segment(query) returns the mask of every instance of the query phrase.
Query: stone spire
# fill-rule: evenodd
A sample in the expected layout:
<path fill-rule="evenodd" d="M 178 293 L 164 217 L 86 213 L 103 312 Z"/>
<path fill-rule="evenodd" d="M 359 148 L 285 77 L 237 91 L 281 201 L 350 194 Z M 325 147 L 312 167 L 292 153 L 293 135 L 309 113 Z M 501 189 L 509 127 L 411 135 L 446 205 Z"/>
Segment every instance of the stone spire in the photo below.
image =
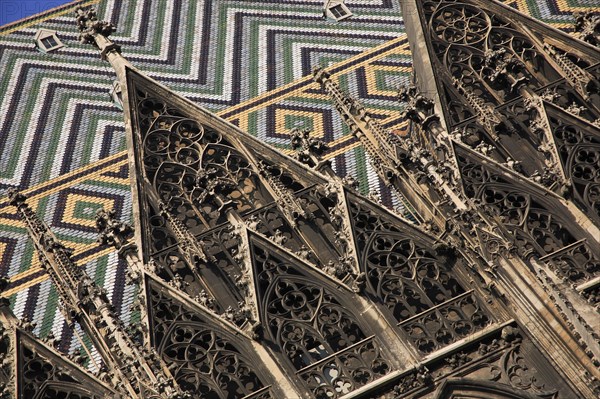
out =
<path fill-rule="evenodd" d="M 402 198 L 406 198 L 425 220 L 435 221 L 439 226 L 443 222 L 436 218 L 437 211 L 431 212 L 437 206 L 431 198 L 431 190 L 426 186 L 421 187 L 411 174 L 405 170 L 404 163 L 409 158 L 414 159 L 421 169 L 427 173 L 444 197 L 448 197 L 462 210 L 465 206 L 456 195 L 438 172 L 434 162 L 424 156 L 423 152 L 416 152 L 401 143 L 396 136 L 388 133 L 379 123 L 369 116 L 362 104 L 345 94 L 331 78 L 328 72 L 321 68 L 316 68 L 313 72 L 313 79 L 322 86 L 329 96 L 341 117 L 351 130 L 353 135 L 358 138 L 371 158 L 371 163 L 380 178 L 389 186 L 394 188 Z M 428 125 L 435 125 L 436 117 L 426 118 Z"/>
<path fill-rule="evenodd" d="M 390 178 L 400 164 L 400 160 L 398 155 L 395 136 L 390 135 L 374 120 L 368 115 L 362 104 L 343 93 L 337 84 L 331 80 L 330 75 L 324 68 L 316 68 L 313 72 L 313 79 L 322 86 L 329 96 L 343 119 L 350 128 L 354 136 L 358 138 L 371 158 L 373 166 L 380 176 L 386 183 L 391 184 Z"/>
<path fill-rule="evenodd" d="M 62 313 L 69 324 L 79 323 L 94 344 L 108 369 L 112 381 L 117 390 L 128 397 L 137 398 L 153 397 L 165 399 L 182 399 L 186 397 L 175 385 L 166 367 L 153 352 L 147 350 L 134 342 L 126 332 L 122 322 L 115 313 L 104 289 L 97 286 L 84 270 L 77 266 L 71 259 L 71 253 L 56 237 L 26 202 L 26 197 L 15 190 L 9 191 L 10 204 L 17 208 L 17 212 L 24 224 L 33 242 L 42 267 L 49 275 L 60 298 Z"/>

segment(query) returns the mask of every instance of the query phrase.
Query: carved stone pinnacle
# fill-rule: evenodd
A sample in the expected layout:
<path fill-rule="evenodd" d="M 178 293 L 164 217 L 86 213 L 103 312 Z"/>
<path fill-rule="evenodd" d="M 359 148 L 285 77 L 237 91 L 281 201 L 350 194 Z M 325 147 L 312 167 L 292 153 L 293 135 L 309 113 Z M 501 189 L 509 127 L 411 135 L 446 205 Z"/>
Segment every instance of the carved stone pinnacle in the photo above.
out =
<path fill-rule="evenodd" d="M 17 188 L 9 188 L 7 192 L 9 199 L 9 204 L 18 207 L 23 204 L 24 204 L 27 199 L 27 197 L 16 189 Z"/>
<path fill-rule="evenodd" d="M 79 7 L 76 11 L 76 19 L 78 28 L 80 32 L 79 40 L 83 43 L 95 44 L 94 35 L 100 35 L 107 37 L 116 31 L 116 27 L 107 21 L 98 21 L 96 9 L 92 8 L 85 10 Z"/>
<path fill-rule="evenodd" d="M 107 245 L 113 245 L 116 249 L 120 249 L 127 241 L 133 230 L 131 226 L 116 219 L 114 210 L 107 211 L 103 209 L 99 209 L 96 215 L 96 226 L 99 232 L 99 236 L 98 241 Z"/>

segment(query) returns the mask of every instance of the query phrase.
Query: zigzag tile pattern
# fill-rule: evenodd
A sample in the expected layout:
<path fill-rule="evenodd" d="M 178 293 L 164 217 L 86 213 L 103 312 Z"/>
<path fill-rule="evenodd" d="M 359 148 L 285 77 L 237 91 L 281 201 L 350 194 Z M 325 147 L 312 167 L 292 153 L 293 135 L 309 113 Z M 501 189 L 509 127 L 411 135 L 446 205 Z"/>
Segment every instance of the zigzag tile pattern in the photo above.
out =
<path fill-rule="evenodd" d="M 282 150 L 288 151 L 288 131 L 294 127 L 308 127 L 332 146 L 329 155 L 339 175 L 357 175 L 364 192 L 377 188 L 387 206 L 398 205 L 397 200 L 382 186 L 367 162 L 366 156 L 317 86 L 307 76 L 314 65 L 328 66 L 343 88 L 360 100 L 385 127 L 400 135 L 405 127 L 399 116 L 396 88 L 410 79 L 411 62 L 397 0 L 365 0 L 347 1 L 355 16 L 341 24 L 321 19 L 321 1 L 230 1 L 88 0 L 79 3 L 97 3 L 100 15 L 119 26 L 113 39 L 123 46 L 124 55 L 140 70 Z M 115 75 L 99 60 L 96 50 L 79 44 L 71 16 L 72 6 L 54 12 L 0 31 L 0 139 L 0 196 L 7 187 L 19 187 L 29 195 L 32 203 L 65 244 L 74 250 L 76 260 L 108 291 L 127 322 L 132 315 L 129 309 L 135 288 L 124 285 L 124 265 L 111 250 L 97 247 L 92 217 L 98 207 L 114 207 L 124 221 L 132 218 L 122 113 L 107 96 Z M 62 338 L 62 350 L 75 352 L 80 346 L 57 310 L 57 296 L 37 260 L 23 228 L 5 198 L 0 198 L 0 275 L 10 276 L 12 282 L 2 296 L 8 296 L 18 317 L 26 316 L 38 323 L 36 332 L 44 336 L 50 331 Z M 573 12 L 600 8 L 600 1 L 554 0 L 539 1 L 513 0 L 504 2 L 559 28 L 570 30 Z M 38 27 L 56 30 L 67 47 L 49 55 L 33 49 L 33 37 Z"/>

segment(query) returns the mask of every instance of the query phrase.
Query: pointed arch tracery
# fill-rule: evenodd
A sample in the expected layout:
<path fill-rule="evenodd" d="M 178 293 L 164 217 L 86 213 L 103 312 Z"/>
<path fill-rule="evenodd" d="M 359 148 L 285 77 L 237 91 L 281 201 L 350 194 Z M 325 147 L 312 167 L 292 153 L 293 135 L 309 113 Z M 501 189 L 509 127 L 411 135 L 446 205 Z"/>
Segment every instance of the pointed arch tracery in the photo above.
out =
<path fill-rule="evenodd" d="M 202 317 L 200 313 L 191 310 L 167 295 L 159 288 L 149 284 L 151 332 L 153 345 L 169 366 L 169 370 L 181 388 L 191 393 L 193 398 L 225 399 L 234 397 L 273 398 L 264 382 L 264 377 L 259 377 L 261 367 L 256 361 L 255 357 L 245 355 L 231 337 L 222 328 Z"/>
<path fill-rule="evenodd" d="M 233 206 L 240 214 L 253 210 L 272 202 L 273 198 L 261 184 L 258 175 L 245 155 L 229 140 L 220 132 L 211 127 L 189 118 L 152 92 L 140 88 L 135 91 L 135 107 L 139 130 L 143 173 L 169 210 L 174 213 L 194 235 L 225 222 L 223 207 Z"/>
<path fill-rule="evenodd" d="M 448 399 L 471 398 L 515 399 L 541 399 L 542 396 L 502 383 L 495 381 L 484 381 L 465 378 L 455 378 L 446 379 L 437 390 L 433 399 Z M 554 396 L 556 392 L 549 393 Z M 546 398 L 548 395 L 544 395 Z"/>
<path fill-rule="evenodd" d="M 387 374 L 390 370 L 390 366 L 383 354 L 377 338 L 369 333 L 354 315 L 351 302 L 344 301 L 329 286 L 314 276 L 310 277 L 301 273 L 298 266 L 281 258 L 265 248 L 254 243 L 252 247 L 256 289 L 258 294 L 261 319 L 265 328 L 265 338 L 272 342 L 289 362 L 296 375 L 306 383 L 316 398 L 336 398 Z"/>
<path fill-rule="evenodd" d="M 500 83 L 507 83 L 500 74 L 508 67 L 517 79 L 525 77 L 535 86 L 542 86 L 549 83 L 546 76 L 536 74 L 540 60 L 535 46 L 529 38 L 500 16 L 485 11 L 469 2 L 429 1 L 424 3 L 424 14 L 431 32 L 432 44 L 439 60 L 450 74 L 461 81 L 473 94 L 485 96 L 486 101 L 495 104 L 512 98 L 519 93 L 512 92 Z M 560 75 L 554 71 L 553 79 L 560 79 Z M 520 65 L 529 65 L 531 68 L 521 68 Z"/>
<path fill-rule="evenodd" d="M 18 351 L 18 376 L 19 398 L 36 399 L 53 399 L 57 398 L 72 399 L 103 399 L 109 392 L 96 392 L 89 386 L 85 385 L 85 381 L 79 381 L 65 368 L 60 367 L 59 365 L 41 355 L 35 348 L 22 343 Z"/>
<path fill-rule="evenodd" d="M 600 226 L 600 131 L 597 127 L 575 122 L 573 117 L 568 119 L 561 116 L 557 110 L 549 110 L 549 121 L 565 175 L 572 181 L 575 200 Z"/>
<path fill-rule="evenodd" d="M 563 79 L 563 73 L 545 56 L 545 50 L 530 37 L 531 33 L 526 31 L 516 23 L 509 21 L 497 12 L 482 8 L 480 4 L 467 0 L 458 1 L 444 0 L 428 0 L 421 3 L 423 20 L 429 35 L 431 48 L 435 54 L 440 71 L 440 81 L 445 81 L 446 86 L 452 86 L 451 78 L 457 79 L 466 90 L 490 106 L 495 107 L 520 96 L 517 88 L 524 83 L 533 90 L 538 90 Z M 464 121 L 471 112 L 461 105 L 462 101 L 456 101 L 450 93 L 452 89 L 445 87 L 448 118 L 455 124 Z M 594 61 L 575 56 L 555 47 L 556 52 L 569 58 L 570 62 L 581 68 L 589 68 Z"/>
<path fill-rule="evenodd" d="M 144 140 L 144 158 L 145 172 L 164 202 L 169 206 L 182 211 L 186 218 L 186 225 L 193 231 L 196 226 L 202 230 L 213 227 L 223 221 L 219 211 L 223 204 L 232 201 L 239 213 L 243 213 L 269 203 L 273 200 L 259 187 L 257 175 L 243 155 L 217 132 L 192 120 L 168 115 L 160 115 L 153 122 Z"/>
<path fill-rule="evenodd" d="M 403 230 L 400 223 L 393 223 L 366 205 L 354 200 L 349 200 L 349 207 L 361 270 L 366 276 L 368 292 L 382 302 L 415 347 L 422 353 L 429 353 L 458 340 L 486 326 L 493 320 L 472 291 L 466 291 L 451 271 L 457 261 L 436 256 L 431 252 L 433 243 L 427 242 L 420 232 Z"/>
<path fill-rule="evenodd" d="M 573 230 L 573 226 L 560 212 L 561 203 L 557 203 L 549 208 L 547 201 L 524 186 L 512 181 L 507 181 L 502 175 L 479 163 L 460 150 L 456 151 L 465 194 L 470 198 L 476 199 L 494 215 L 496 215 L 505 227 L 514 234 L 516 246 L 523 257 L 537 256 L 551 261 L 559 275 L 570 282 L 579 284 L 595 277 L 600 273 L 600 260 L 578 230 Z"/>

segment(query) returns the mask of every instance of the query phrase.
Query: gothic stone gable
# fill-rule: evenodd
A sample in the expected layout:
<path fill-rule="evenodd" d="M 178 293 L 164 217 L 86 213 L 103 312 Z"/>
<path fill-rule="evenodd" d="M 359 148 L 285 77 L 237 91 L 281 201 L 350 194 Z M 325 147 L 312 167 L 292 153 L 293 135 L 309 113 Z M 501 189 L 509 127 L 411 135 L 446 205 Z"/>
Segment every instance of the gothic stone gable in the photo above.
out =
<path fill-rule="evenodd" d="M 233 212 L 243 219 L 251 213 L 275 205 L 290 224 L 296 211 L 288 212 L 290 200 L 297 210 L 302 208 L 293 199 L 294 193 L 312 184 L 323 182 L 323 178 L 289 158 L 284 156 L 211 113 L 193 104 L 133 70 L 127 68 L 126 112 L 128 123 L 130 155 L 133 170 L 135 207 L 142 217 L 136 219 L 145 261 L 156 260 L 157 272 L 165 280 L 179 279 L 184 281 L 184 289 L 193 297 L 204 291 L 219 299 L 222 309 L 235 305 L 240 300 L 230 276 L 225 275 L 214 266 L 215 258 L 207 254 L 197 236 L 220 228 L 229 222 L 227 212 Z M 220 296 L 219 288 L 226 288 Z"/>
<path fill-rule="evenodd" d="M 260 320 L 263 326 L 264 339 L 291 375 L 296 375 L 317 398 L 337 398 L 387 374 L 391 368 L 377 336 L 364 319 L 358 316 L 360 309 L 350 290 L 297 258 L 285 254 L 282 250 L 257 235 L 250 234 L 250 250 L 253 266 L 254 282 L 257 293 Z"/>
<path fill-rule="evenodd" d="M 265 384 L 269 377 L 257 355 L 251 348 L 250 339 L 214 315 L 208 315 L 209 310 L 201 311 L 194 309 L 174 298 L 167 287 L 147 277 L 148 309 L 152 344 L 168 366 L 171 373 L 181 388 L 192 393 L 194 398 L 206 398 L 223 399 L 236 397 L 271 398 L 270 389 Z"/>
<path fill-rule="evenodd" d="M 559 198 L 543 188 L 524 179 L 513 172 L 461 145 L 455 145 L 455 151 L 462 179 L 464 194 L 468 197 L 474 199 L 485 209 L 487 214 L 492 215 L 514 236 L 514 242 L 521 256 L 526 259 L 531 256 L 541 257 L 551 255 L 548 259 L 552 264 L 557 274 L 567 279 L 572 283 L 579 283 L 592 279 L 600 273 L 600 259 L 598 259 L 597 237 L 590 237 L 580 226 L 573 222 L 573 217 L 566 209 L 564 204 Z M 568 250 L 562 251 L 566 246 Z"/>
<path fill-rule="evenodd" d="M 74 365 L 66 360 L 56 352 L 49 349 L 38 342 L 29 333 L 16 329 L 16 353 L 17 359 L 16 363 L 17 377 L 17 399 L 54 399 L 58 398 L 69 399 L 101 399 L 112 396 L 112 392 Z"/>
<path fill-rule="evenodd" d="M 423 354 L 427 354 L 466 337 L 493 322 L 494 318 L 489 314 L 474 291 L 465 289 L 456 273 L 462 260 L 453 256 L 444 256 L 436 254 L 436 246 L 440 253 L 444 243 L 436 243 L 432 238 L 407 222 L 391 216 L 385 211 L 348 192 L 348 207 L 361 270 L 366 276 L 367 291 L 377 302 L 381 302 L 411 343 Z"/>
<path fill-rule="evenodd" d="M 401 375 L 382 385 L 364 397 L 383 399 L 419 398 L 424 399 L 507 399 L 569 399 L 578 397 L 571 389 L 566 381 L 554 370 L 553 366 L 539 351 L 531 339 L 524 334 L 519 326 L 512 321 L 498 326 L 483 336 L 471 341 L 460 347 L 447 351 L 443 356 L 427 358 L 417 366 L 404 371 Z"/>
<path fill-rule="evenodd" d="M 574 200 L 599 227 L 600 225 L 600 128 L 575 115 L 566 112 L 561 108 L 547 103 L 546 109 L 553 137 L 560 157 L 561 165 L 567 177 L 571 181 Z"/>
<path fill-rule="evenodd" d="M 225 222 L 225 213 L 220 211 L 224 203 L 231 201 L 240 213 L 270 203 L 273 199 L 257 189 L 257 176 L 230 137 L 223 136 L 223 131 L 209 122 L 213 115 L 205 111 L 205 120 L 199 121 L 183 108 L 167 100 L 172 94 L 131 71 L 128 77 L 128 94 L 131 111 L 132 137 L 136 171 L 140 193 L 140 205 L 145 211 L 149 206 L 147 202 L 152 203 L 153 213 L 160 214 L 157 201 L 162 201 L 167 211 L 178 217 L 193 235 Z M 145 230 L 149 233 L 156 222 L 151 220 Z M 147 245 L 150 253 L 154 250 L 153 239 Z M 156 198 L 150 201 L 151 190 L 156 191 Z M 161 239 L 154 245 L 161 245 Z"/>
<path fill-rule="evenodd" d="M 600 117 L 600 84 L 597 64 L 600 60 L 600 54 L 597 49 L 533 20 L 498 2 L 473 0 L 454 1 L 444 0 L 416 1 L 427 44 L 428 57 L 435 72 L 435 82 L 448 132 L 461 135 L 463 142 L 474 148 L 479 147 L 498 162 L 504 162 L 509 158 L 519 161 L 522 172 L 528 176 L 543 172 L 545 166 L 538 147 L 542 144 L 530 122 L 530 117 L 524 99 L 532 96 L 553 97 L 561 107 L 573 110 L 592 123 Z M 431 90 L 435 87 L 425 82 L 419 83 Z"/>
<path fill-rule="evenodd" d="M 535 90 L 563 78 L 565 66 L 549 57 L 544 47 L 550 45 L 561 55 L 571 57 L 569 61 L 581 68 L 586 68 L 600 61 L 600 55 L 596 49 L 548 27 L 496 2 L 472 0 L 455 1 L 439 0 L 429 0 L 421 2 L 417 2 L 428 43 L 432 60 L 440 66 L 443 72 L 438 76 L 448 79 L 457 78 L 458 82 L 446 82 L 454 86 L 460 85 L 461 94 L 470 93 L 494 107 L 519 96 L 519 88 L 523 83 Z M 445 110 L 450 114 L 449 120 L 457 121 L 461 119 L 460 115 L 449 107 Z"/>
<path fill-rule="evenodd" d="M 314 183 L 323 182 L 322 177 L 309 170 L 213 114 L 175 94 L 156 82 L 144 77 L 131 69 L 127 69 L 127 90 L 126 94 L 132 154 L 142 210 L 146 210 L 145 201 L 163 202 L 167 210 L 182 220 L 191 233 L 196 234 L 225 222 L 223 210 L 231 207 L 241 214 L 261 207 L 273 201 L 273 191 L 268 189 L 258 174 L 267 175 L 293 191 Z M 150 191 L 155 191 L 156 198 L 152 198 Z M 280 168 L 285 164 L 285 171 Z"/>

